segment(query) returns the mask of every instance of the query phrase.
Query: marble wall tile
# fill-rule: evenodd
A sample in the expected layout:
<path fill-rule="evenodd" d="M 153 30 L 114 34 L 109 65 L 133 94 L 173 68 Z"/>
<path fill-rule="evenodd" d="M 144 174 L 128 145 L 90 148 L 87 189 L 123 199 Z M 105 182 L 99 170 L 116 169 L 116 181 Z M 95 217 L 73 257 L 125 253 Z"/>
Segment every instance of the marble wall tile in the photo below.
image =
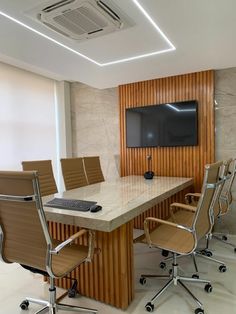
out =
<path fill-rule="evenodd" d="M 236 158 L 236 68 L 229 68 L 215 71 L 215 104 L 216 108 L 215 113 L 216 137 L 216 160 L 225 160 L 229 158 Z M 232 209 L 230 213 L 221 218 L 222 222 L 217 224 L 216 231 L 223 232 L 228 232 L 236 235 L 236 179 L 232 187 L 233 195 L 233 200 Z"/>
<path fill-rule="evenodd" d="M 236 96 L 236 89 L 235 85 L 236 79 L 236 67 L 232 68 L 227 68 L 229 69 L 216 70 L 215 73 L 215 94 L 216 96 L 220 95 L 229 96 Z M 230 104 L 226 102 L 222 105 L 226 106 L 230 105 Z"/>
<path fill-rule="evenodd" d="M 119 156 L 120 154 L 119 149 L 120 145 L 119 134 L 119 117 L 118 96 L 118 92 L 117 88 L 113 88 L 101 90 L 93 88 L 81 83 L 71 83 L 71 101 L 72 123 L 73 156 L 91 156 L 96 155 L 100 156 L 101 164 L 105 179 L 118 177 L 120 172 L 119 167 Z"/>

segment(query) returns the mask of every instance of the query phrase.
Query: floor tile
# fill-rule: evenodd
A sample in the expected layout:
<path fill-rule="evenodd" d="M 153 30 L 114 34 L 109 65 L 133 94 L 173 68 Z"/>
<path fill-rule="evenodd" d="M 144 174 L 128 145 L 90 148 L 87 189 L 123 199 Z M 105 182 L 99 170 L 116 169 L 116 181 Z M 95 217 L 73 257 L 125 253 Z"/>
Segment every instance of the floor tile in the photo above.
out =
<path fill-rule="evenodd" d="M 209 294 L 204 291 L 204 284 L 186 284 L 190 289 L 203 303 L 206 314 L 236 314 L 236 255 L 233 249 L 216 240 L 212 240 L 210 246 L 215 258 L 220 259 L 227 265 L 227 271 L 221 274 L 218 269 L 218 265 L 202 258 L 197 258 L 197 262 L 199 270 L 200 276 L 212 280 L 213 292 Z M 102 314 L 129 314 L 133 313 L 138 314 L 146 314 L 145 305 L 165 283 L 166 280 L 148 279 L 146 285 L 139 284 L 139 279 L 141 274 L 149 273 L 168 274 L 168 270 L 163 270 L 159 268 L 159 263 L 163 258 L 159 250 L 155 249 L 151 249 L 142 244 L 134 244 L 135 280 L 135 299 L 125 312 L 115 308 L 78 295 L 75 299 L 65 297 L 62 302 L 87 307 L 96 308 Z M 0 262 L 0 314 L 33 314 L 41 307 L 31 304 L 28 311 L 22 311 L 19 306 L 20 302 L 27 296 L 46 299 L 49 285 L 43 281 L 41 276 L 30 273 L 17 264 L 7 264 Z M 155 308 L 153 313 L 162 314 L 188 314 L 193 313 L 197 306 L 193 301 L 181 287 L 171 286 L 159 299 L 155 304 Z M 184 270 L 185 275 L 190 276 L 194 273 L 194 269 L 191 257 L 187 256 L 178 260 L 180 268 Z M 230 240 L 236 243 L 236 237 L 230 237 Z M 58 295 L 63 293 L 64 289 L 58 289 Z M 64 314 L 67 312 L 60 312 L 60 314 Z M 205 243 L 201 243 L 202 248 Z M 166 264 L 171 266 L 171 263 Z"/>

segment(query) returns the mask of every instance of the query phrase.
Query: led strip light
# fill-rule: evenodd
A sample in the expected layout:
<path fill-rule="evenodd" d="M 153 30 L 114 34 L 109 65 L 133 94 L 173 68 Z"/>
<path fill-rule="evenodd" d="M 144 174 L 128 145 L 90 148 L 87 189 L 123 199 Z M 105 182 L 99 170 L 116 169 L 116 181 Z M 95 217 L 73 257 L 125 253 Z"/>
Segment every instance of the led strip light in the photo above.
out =
<path fill-rule="evenodd" d="M 8 19 L 29 30 L 46 39 L 47 39 L 61 47 L 62 47 L 73 53 L 74 53 L 83 58 L 101 67 L 127 62 L 135 60 L 152 56 L 176 50 L 176 48 L 162 31 L 151 17 L 138 1 L 139 0 L 131 0 L 138 8 L 148 20 L 157 31 L 167 43 L 170 47 L 167 49 L 156 51 L 144 54 L 126 58 L 115 60 L 110 62 L 100 63 L 93 59 L 66 45 L 65 45 L 49 36 L 46 35 L 29 26 L 22 22 L 5 13 L 1 11 L 0 10 L 0 15 Z"/>

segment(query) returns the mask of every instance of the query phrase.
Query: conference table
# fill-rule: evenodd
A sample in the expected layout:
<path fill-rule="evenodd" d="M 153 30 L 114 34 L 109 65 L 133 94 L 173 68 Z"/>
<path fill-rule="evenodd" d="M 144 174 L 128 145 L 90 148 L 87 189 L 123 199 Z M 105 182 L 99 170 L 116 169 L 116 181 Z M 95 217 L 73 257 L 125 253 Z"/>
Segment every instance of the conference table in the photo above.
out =
<path fill-rule="evenodd" d="M 81 265 L 72 275 L 76 277 L 79 281 L 79 292 L 84 295 L 125 310 L 132 301 L 134 297 L 134 272 L 133 249 L 133 219 L 152 207 L 160 203 L 193 184 L 192 178 L 174 177 L 160 177 L 156 176 L 151 180 L 146 180 L 141 176 L 131 176 L 123 177 L 63 192 L 43 198 L 43 204 L 54 197 L 61 197 L 69 199 L 77 199 L 97 202 L 98 204 L 102 206 L 102 210 L 95 213 L 53 208 L 44 206 L 45 213 L 48 221 L 55 225 L 52 231 L 54 237 L 60 240 L 62 240 L 77 230 L 77 227 L 92 229 L 96 231 L 96 245 L 100 250 L 100 254 L 95 254 L 92 262 L 85 265 Z M 68 288 L 68 281 L 59 280 L 58 285 L 64 288 Z"/>

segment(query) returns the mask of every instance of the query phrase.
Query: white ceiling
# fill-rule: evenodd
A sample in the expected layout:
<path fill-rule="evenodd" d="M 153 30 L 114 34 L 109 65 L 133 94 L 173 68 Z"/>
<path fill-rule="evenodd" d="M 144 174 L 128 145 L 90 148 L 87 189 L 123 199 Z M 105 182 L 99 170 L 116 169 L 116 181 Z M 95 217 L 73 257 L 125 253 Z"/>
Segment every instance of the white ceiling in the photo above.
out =
<path fill-rule="evenodd" d="M 236 59 L 235 55 L 236 47 L 235 35 L 236 31 L 236 0 L 139 0 L 139 2 L 176 48 L 176 50 L 130 61 L 104 66 L 99 66 L 16 23 L 0 14 L 0 60 L 49 77 L 60 80 L 78 81 L 99 88 L 106 88 L 132 82 L 209 69 L 216 69 L 232 67 L 236 66 Z M 132 0 L 112 0 L 133 20 L 135 25 L 125 30 L 80 42 L 69 39 L 49 29 L 25 13 L 39 4 L 47 3 L 49 1 L 35 0 L 0 0 L 0 11 L 5 13 L 38 31 L 100 63 L 104 63 L 167 49 L 170 49 L 168 44 L 138 8 Z"/>

